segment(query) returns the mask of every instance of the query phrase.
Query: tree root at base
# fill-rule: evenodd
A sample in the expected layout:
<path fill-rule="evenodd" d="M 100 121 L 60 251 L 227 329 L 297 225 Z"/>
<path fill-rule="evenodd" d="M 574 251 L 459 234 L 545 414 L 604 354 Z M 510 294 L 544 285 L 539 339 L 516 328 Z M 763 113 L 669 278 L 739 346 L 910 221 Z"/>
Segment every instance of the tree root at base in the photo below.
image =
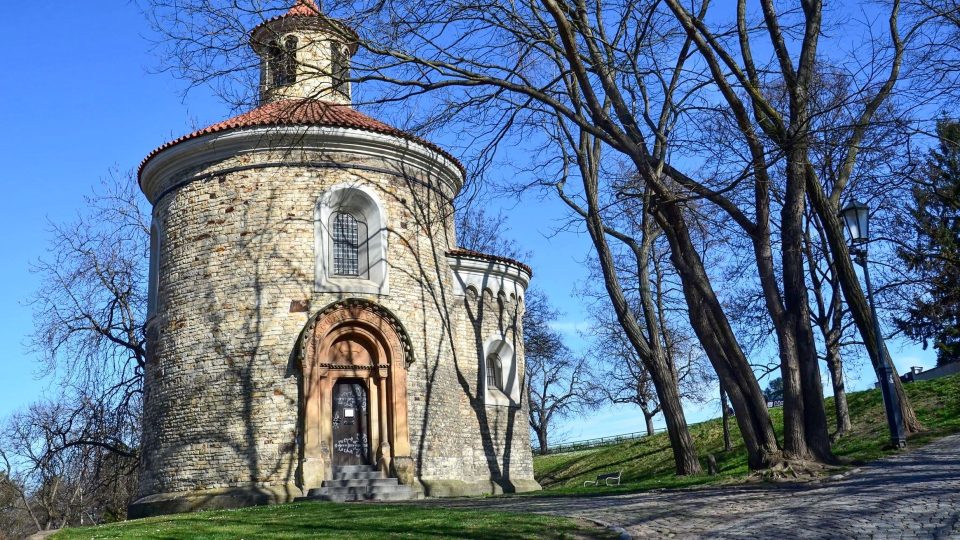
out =
<path fill-rule="evenodd" d="M 764 469 L 753 471 L 750 476 L 751 479 L 763 481 L 811 481 L 822 477 L 824 473 L 836 469 L 837 467 L 813 461 L 796 459 L 781 459 Z"/>

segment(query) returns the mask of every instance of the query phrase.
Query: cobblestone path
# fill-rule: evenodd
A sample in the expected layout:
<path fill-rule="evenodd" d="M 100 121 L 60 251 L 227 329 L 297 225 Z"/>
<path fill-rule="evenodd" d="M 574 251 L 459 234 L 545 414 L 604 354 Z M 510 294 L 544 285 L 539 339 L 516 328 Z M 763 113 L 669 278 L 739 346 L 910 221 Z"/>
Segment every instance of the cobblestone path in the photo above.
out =
<path fill-rule="evenodd" d="M 511 511 L 550 513 L 594 519 L 625 530 L 632 538 L 768 538 L 772 539 L 815 538 L 960 538 L 960 434 L 940 440 L 915 451 L 880 460 L 841 480 L 802 486 L 754 486 L 652 492 L 607 497 L 533 498 L 521 497 L 462 500 L 430 500 L 423 503 L 447 506 L 479 507 Z"/>

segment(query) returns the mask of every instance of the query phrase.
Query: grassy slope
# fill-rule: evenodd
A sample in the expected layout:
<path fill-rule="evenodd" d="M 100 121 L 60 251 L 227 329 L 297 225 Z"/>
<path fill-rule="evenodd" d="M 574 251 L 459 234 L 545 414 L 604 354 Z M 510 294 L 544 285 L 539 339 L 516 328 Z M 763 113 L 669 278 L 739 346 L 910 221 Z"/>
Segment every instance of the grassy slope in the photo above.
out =
<path fill-rule="evenodd" d="M 579 494 L 623 492 L 666 487 L 680 487 L 709 483 L 742 481 L 748 473 L 745 454 L 735 422 L 731 419 L 733 450 L 723 453 L 722 426 L 718 419 L 694 425 L 690 428 L 701 457 L 713 452 L 721 472 L 717 477 L 706 476 L 678 477 L 673 474 L 673 461 L 666 432 L 638 440 L 592 450 L 535 457 L 534 466 L 536 476 L 545 489 L 544 495 Z M 924 381 L 907 384 L 905 388 L 920 420 L 928 430 L 911 438 L 909 443 L 914 446 L 944 435 L 960 431 L 960 374 L 931 381 Z M 834 447 L 835 453 L 845 461 L 856 462 L 875 459 L 890 452 L 882 448 L 890 441 L 879 389 L 849 394 L 848 399 L 853 426 L 852 433 L 839 440 Z M 583 480 L 593 480 L 597 474 L 623 469 L 623 483 L 622 487 L 582 488 Z M 772 409 L 771 414 L 778 431 L 782 425 L 782 409 Z M 826 405 L 831 424 L 834 425 L 833 400 L 828 398 Z"/>
<path fill-rule="evenodd" d="M 156 517 L 96 527 L 68 529 L 55 535 L 55 540 L 132 538 L 141 539 L 252 539 L 342 538 L 347 539 L 414 538 L 523 539 L 558 538 L 617 538 L 608 531 L 564 518 L 540 515 L 425 508 L 397 505 L 316 503 L 311 502 Z"/>

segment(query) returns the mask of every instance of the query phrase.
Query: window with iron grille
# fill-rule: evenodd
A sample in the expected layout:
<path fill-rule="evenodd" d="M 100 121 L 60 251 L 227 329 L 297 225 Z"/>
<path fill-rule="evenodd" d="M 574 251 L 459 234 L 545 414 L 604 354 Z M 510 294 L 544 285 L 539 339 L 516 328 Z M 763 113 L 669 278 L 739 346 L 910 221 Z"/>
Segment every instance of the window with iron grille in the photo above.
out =
<path fill-rule="evenodd" d="M 361 224 L 351 213 L 335 213 L 333 219 L 332 236 L 334 268 L 334 274 L 342 276 L 360 276 L 360 236 Z"/>
<path fill-rule="evenodd" d="M 503 391 L 502 374 L 502 362 L 497 354 L 490 354 L 487 358 L 487 364 L 486 368 L 487 374 L 487 384 L 488 388 L 495 388 Z"/>

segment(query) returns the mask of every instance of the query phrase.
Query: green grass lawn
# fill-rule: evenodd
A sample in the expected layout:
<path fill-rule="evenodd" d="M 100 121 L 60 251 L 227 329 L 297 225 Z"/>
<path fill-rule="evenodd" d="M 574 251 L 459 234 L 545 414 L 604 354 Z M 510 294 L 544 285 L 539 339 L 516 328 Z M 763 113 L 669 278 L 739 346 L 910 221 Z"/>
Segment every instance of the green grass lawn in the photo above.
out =
<path fill-rule="evenodd" d="M 195 539 L 398 538 L 536 539 L 545 538 L 615 538 L 610 531 L 570 519 L 542 515 L 419 507 L 407 505 L 308 503 L 281 505 L 156 517 L 96 527 L 69 529 L 54 535 L 56 540 L 131 538 L 161 540 L 186 538 Z M 719 419 L 690 426 L 701 457 L 713 452 L 721 469 L 718 476 L 677 477 L 673 473 L 673 462 L 666 434 L 591 450 L 536 457 L 534 463 L 535 474 L 546 490 L 533 496 L 594 495 L 691 486 L 712 483 L 738 483 L 748 478 L 745 452 L 739 443 L 736 425 L 732 421 L 734 448 L 729 452 L 722 451 L 722 429 Z M 910 446 L 916 446 L 947 434 L 960 431 L 960 379 L 960 375 L 932 381 L 907 384 L 905 388 L 926 431 L 910 438 Z M 891 451 L 883 448 L 889 440 L 879 391 L 873 390 L 848 395 L 854 430 L 835 445 L 834 450 L 845 462 L 852 464 L 879 458 Z M 582 482 L 602 473 L 623 468 L 623 485 L 616 487 L 581 488 Z M 776 426 L 782 425 L 781 411 L 775 408 L 771 413 Z M 827 409 L 832 419 L 833 399 L 827 399 Z"/>
<path fill-rule="evenodd" d="M 551 516 L 418 507 L 412 506 L 355 503 L 349 504 L 306 502 L 271 506 L 155 517 L 95 527 L 67 529 L 53 536 L 57 540 L 84 539 L 151 539 L 155 540 L 192 539 L 288 539 L 311 538 L 377 539 L 384 538 L 546 539 L 565 538 L 617 538 L 610 531 L 570 519 Z"/>
<path fill-rule="evenodd" d="M 729 452 L 723 452 L 722 426 L 720 419 L 691 425 L 690 429 L 706 470 L 706 454 L 713 453 L 719 466 L 719 474 L 713 477 L 705 475 L 678 478 L 673 471 L 673 459 L 666 433 L 596 449 L 534 457 L 534 474 L 545 490 L 539 496 L 608 494 L 661 488 L 675 488 L 706 484 L 744 482 L 748 477 L 746 454 L 740 440 L 735 421 L 731 419 L 733 449 Z M 889 435 L 879 389 L 848 394 L 848 399 L 853 427 L 852 432 L 837 441 L 833 450 L 845 463 L 854 464 L 879 458 L 893 451 L 888 449 Z M 960 431 L 960 374 L 931 381 L 923 381 L 906 384 L 905 389 L 926 431 L 910 437 L 909 445 L 917 446 L 944 435 Z M 623 474 L 622 485 L 618 487 L 582 488 L 583 481 L 594 479 L 597 474 L 621 470 Z M 771 409 L 771 415 L 778 431 L 782 428 L 782 409 Z M 830 425 L 834 426 L 833 399 L 828 398 L 826 404 Z"/>

